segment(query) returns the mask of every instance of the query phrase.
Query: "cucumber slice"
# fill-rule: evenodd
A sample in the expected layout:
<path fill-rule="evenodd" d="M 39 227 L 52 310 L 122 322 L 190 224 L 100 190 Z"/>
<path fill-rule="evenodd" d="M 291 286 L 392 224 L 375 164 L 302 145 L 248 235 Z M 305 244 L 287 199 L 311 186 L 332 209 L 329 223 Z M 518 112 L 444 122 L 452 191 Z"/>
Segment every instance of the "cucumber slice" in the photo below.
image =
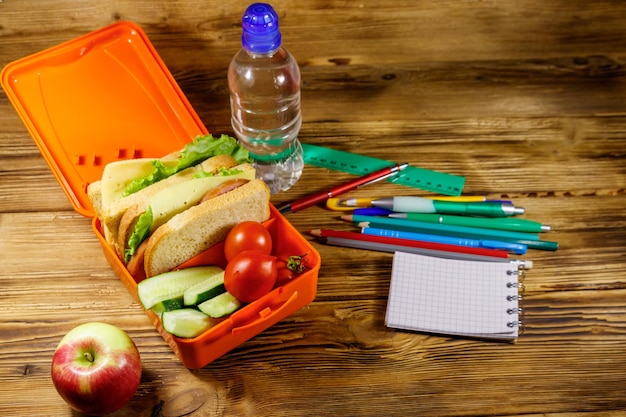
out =
<path fill-rule="evenodd" d="M 196 284 L 188 288 L 184 292 L 184 305 L 188 306 L 197 305 L 218 295 L 225 292 L 224 281 L 224 271 L 222 270 L 214 275 L 207 278 L 203 281 Z"/>
<path fill-rule="evenodd" d="M 167 272 L 144 280 L 139 283 L 137 287 L 139 301 L 146 310 L 151 308 L 160 302 L 177 298 L 183 297 L 185 289 L 194 285 L 219 272 L 221 268 L 214 266 L 200 266 Z"/>
<path fill-rule="evenodd" d="M 156 315 L 160 317 L 164 311 L 170 311 L 185 308 L 183 297 L 177 297 L 170 299 L 166 300 L 156 303 L 151 309 Z"/>
<path fill-rule="evenodd" d="M 212 318 L 219 318 L 233 313 L 244 304 L 231 294 L 227 292 L 223 293 L 198 305 L 201 312 Z"/>
<path fill-rule="evenodd" d="M 193 308 L 184 308 L 181 309 L 164 312 L 161 317 L 163 328 L 172 335 L 185 338 L 192 338 L 201 334 L 214 325 L 212 319 L 203 313 Z"/>

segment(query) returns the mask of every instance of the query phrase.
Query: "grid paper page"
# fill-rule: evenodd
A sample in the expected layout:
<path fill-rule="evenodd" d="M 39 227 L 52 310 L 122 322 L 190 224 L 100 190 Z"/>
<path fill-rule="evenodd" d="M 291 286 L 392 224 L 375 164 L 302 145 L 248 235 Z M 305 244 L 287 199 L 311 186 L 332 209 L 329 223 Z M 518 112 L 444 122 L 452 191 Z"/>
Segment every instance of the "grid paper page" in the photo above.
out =
<path fill-rule="evenodd" d="M 517 327 L 510 327 L 509 323 L 518 321 L 517 306 L 518 288 L 506 284 L 517 283 L 517 266 L 508 262 L 490 262 L 447 259 L 408 253 L 396 252 L 394 256 L 391 283 L 386 315 L 386 326 L 394 328 L 457 335 L 514 339 L 518 335 Z"/>

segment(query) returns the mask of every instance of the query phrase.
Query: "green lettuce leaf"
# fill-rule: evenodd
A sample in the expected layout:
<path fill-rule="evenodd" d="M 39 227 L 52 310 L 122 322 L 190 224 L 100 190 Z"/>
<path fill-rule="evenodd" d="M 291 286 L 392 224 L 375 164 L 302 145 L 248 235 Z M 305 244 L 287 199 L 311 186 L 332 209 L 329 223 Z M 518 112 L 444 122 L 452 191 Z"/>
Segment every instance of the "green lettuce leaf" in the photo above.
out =
<path fill-rule="evenodd" d="M 247 163 L 253 162 L 253 159 L 249 156 L 249 152 L 239 143 L 237 141 L 237 145 L 231 155 L 238 163 L 238 164 Z"/>
<path fill-rule="evenodd" d="M 153 214 L 150 205 L 147 210 L 139 217 L 128 240 L 128 248 L 124 251 L 125 262 L 128 263 L 130 259 L 134 254 L 141 243 L 148 237 L 153 220 Z"/>
<path fill-rule="evenodd" d="M 235 175 L 242 172 L 242 170 L 236 167 L 232 167 L 234 168 L 223 168 L 216 174 L 202 170 L 198 172 L 194 175 L 194 178 L 201 178 L 217 176 L 228 176 Z"/>
<path fill-rule="evenodd" d="M 147 176 L 133 180 L 124 191 L 122 195 L 127 196 L 136 192 L 148 186 L 164 179 L 178 172 L 195 165 L 211 157 L 225 154 L 233 156 L 235 160 L 239 163 L 251 162 L 248 151 L 239 144 L 235 138 L 222 134 L 219 138 L 215 138 L 210 134 L 198 136 L 190 143 L 184 147 L 177 163 L 173 166 L 166 166 L 162 164 L 160 160 L 153 161 L 154 171 Z"/>
<path fill-rule="evenodd" d="M 144 177 L 134 179 L 125 189 L 122 196 L 127 196 L 139 191 L 144 188 L 155 183 L 160 181 L 176 173 L 175 167 L 170 167 L 163 165 L 160 160 L 153 160 L 152 164 L 155 170 L 148 175 Z"/>

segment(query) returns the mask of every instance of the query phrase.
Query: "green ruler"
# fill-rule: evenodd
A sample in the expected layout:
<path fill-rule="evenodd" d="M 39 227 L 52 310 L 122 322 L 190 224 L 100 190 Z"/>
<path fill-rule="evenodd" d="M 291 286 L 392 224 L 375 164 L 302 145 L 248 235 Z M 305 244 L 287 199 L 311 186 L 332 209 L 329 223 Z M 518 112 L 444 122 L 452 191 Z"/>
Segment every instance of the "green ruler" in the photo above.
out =
<path fill-rule="evenodd" d="M 362 176 L 395 164 L 395 162 L 333 149 L 309 144 L 303 143 L 304 162 L 310 165 L 327 168 Z M 410 166 L 388 181 L 445 195 L 456 196 L 461 195 L 465 180 L 463 177 Z"/>

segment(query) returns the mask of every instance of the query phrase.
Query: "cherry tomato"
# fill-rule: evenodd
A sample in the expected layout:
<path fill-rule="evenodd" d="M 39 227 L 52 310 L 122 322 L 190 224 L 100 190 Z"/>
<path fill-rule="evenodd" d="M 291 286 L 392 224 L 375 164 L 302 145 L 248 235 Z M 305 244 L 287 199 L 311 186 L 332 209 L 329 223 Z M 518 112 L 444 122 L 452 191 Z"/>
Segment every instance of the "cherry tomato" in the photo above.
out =
<path fill-rule="evenodd" d="M 283 262 L 279 262 L 277 270 L 277 277 L 276 281 L 275 286 L 281 286 L 289 282 L 295 278 L 298 274 L 292 270 L 286 267 L 286 266 Z"/>
<path fill-rule="evenodd" d="M 253 221 L 244 221 L 234 226 L 227 235 L 224 245 L 225 258 L 230 261 L 238 254 L 244 251 L 251 250 L 257 250 L 268 255 L 272 253 L 272 239 L 270 233 L 261 223 Z"/>
<path fill-rule="evenodd" d="M 306 258 L 307 254 L 302 255 L 277 255 L 277 277 L 275 286 L 281 286 L 291 281 L 309 268 Z"/>
<path fill-rule="evenodd" d="M 272 290 L 275 284 L 277 276 L 277 257 L 254 250 L 249 250 L 237 254 L 227 265 L 224 272 L 224 283 L 226 290 L 240 301 L 248 303 L 253 301 L 265 295 Z"/>

